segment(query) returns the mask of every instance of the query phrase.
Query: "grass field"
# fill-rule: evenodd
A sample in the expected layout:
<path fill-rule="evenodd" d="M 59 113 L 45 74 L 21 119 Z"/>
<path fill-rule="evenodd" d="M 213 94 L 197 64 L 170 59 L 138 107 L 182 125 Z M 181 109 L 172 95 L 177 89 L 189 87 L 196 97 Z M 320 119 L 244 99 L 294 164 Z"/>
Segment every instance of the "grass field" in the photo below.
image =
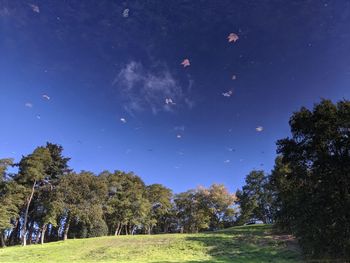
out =
<path fill-rule="evenodd" d="M 65 242 L 57 242 L 41 245 L 33 245 L 25 247 L 16 246 L 0 249 L 0 262 L 36 262 L 116 262 L 120 263 L 125 262 L 153 262 L 157 263 L 180 262 L 189 262 L 193 263 L 202 262 L 220 262 L 224 263 L 253 262 L 301 262 L 301 258 L 295 243 L 289 236 L 272 234 L 271 227 L 266 225 L 254 225 L 252 226 L 234 227 L 223 231 L 195 234 L 169 234 L 146 236 L 148 235 L 109 237 L 69 240 Z"/>

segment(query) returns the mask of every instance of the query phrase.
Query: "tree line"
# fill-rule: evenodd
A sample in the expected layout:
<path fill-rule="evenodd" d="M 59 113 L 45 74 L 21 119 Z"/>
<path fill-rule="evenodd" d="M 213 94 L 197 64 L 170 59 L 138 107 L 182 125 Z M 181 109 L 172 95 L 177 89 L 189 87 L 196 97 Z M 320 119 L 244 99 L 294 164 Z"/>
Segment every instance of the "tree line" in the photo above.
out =
<path fill-rule="evenodd" d="M 234 205 L 235 197 L 224 185 L 214 184 L 208 188 L 200 187 L 176 195 L 168 188 L 160 184 L 146 185 L 141 178 L 133 173 L 104 171 L 98 175 L 85 171 L 78 173 L 71 170 L 68 165 L 69 158 L 63 156 L 63 147 L 58 145 L 47 142 L 46 146 L 37 147 L 31 154 L 24 156 L 17 164 L 10 159 L 0 159 L 0 237 L 2 246 L 34 244 L 73 238 L 93 237 L 107 235 L 124 235 L 140 233 L 152 234 L 157 233 L 182 232 L 192 233 L 207 229 L 217 229 L 232 225 L 236 216 Z M 8 173 L 8 166 L 14 166 L 18 168 L 18 173 Z"/>
<path fill-rule="evenodd" d="M 39 147 L 16 163 L 9 159 L 0 159 L 0 236 L 1 246 L 32 243 L 41 243 L 71 238 L 92 237 L 106 235 L 151 234 L 175 232 L 191 233 L 206 230 L 215 230 L 236 225 L 241 225 L 253 220 L 260 220 L 265 223 L 273 223 L 277 229 L 295 235 L 305 256 L 311 258 L 350 259 L 350 102 L 345 100 L 334 104 L 328 100 L 323 100 L 310 110 L 304 107 L 292 115 L 289 121 L 291 132 L 291 136 L 277 141 L 277 155 L 274 168 L 268 174 L 263 171 L 253 170 L 246 176 L 245 185 L 234 194 L 230 193 L 224 185 L 214 184 L 208 188 L 198 187 L 176 195 L 168 188 L 160 184 L 145 185 L 141 178 L 134 174 L 120 171 L 111 172 L 105 171 L 98 175 L 85 171 L 78 173 L 71 170 L 68 165 L 69 158 L 62 156 L 63 148 L 59 145 L 48 143 L 43 147 Z M 18 172 L 10 173 L 6 170 L 10 166 L 17 166 Z"/>

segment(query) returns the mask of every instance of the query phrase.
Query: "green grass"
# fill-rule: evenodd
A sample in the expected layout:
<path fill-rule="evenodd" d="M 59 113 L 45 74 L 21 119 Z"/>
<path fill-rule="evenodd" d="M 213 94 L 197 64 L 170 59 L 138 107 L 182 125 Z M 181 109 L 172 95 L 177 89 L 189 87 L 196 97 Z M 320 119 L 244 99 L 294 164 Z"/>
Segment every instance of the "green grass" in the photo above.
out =
<path fill-rule="evenodd" d="M 197 262 L 219 262 L 223 263 L 254 262 L 301 262 L 301 258 L 294 241 L 287 240 L 286 236 L 273 235 L 270 226 L 264 225 L 236 227 L 216 232 L 193 234 L 175 234 L 126 236 L 80 239 L 56 242 L 42 245 L 33 245 L 25 247 L 16 246 L 0 249 L 0 262 L 24 262 L 28 263 L 33 262 L 37 263 L 42 262 L 115 262 L 121 263 L 126 262 L 150 262 L 159 263 L 182 262 L 196 263 Z"/>

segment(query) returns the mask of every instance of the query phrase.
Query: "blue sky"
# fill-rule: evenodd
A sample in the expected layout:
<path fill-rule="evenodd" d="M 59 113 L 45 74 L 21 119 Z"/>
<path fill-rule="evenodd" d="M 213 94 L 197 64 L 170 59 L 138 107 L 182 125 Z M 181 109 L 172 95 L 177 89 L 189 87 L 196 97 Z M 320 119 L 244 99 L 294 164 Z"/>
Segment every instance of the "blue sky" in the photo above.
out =
<path fill-rule="evenodd" d="M 147 184 L 161 183 L 178 192 L 201 185 L 207 186 L 213 183 L 223 183 L 233 191 L 242 186 L 246 174 L 253 169 L 271 170 L 276 154 L 276 141 L 289 135 L 288 120 L 291 114 L 302 106 L 310 107 L 322 98 L 337 100 L 350 98 L 350 1 L 231 1 L 227 0 L 185 1 L 24 1 L 14 0 L 0 2 L 0 107 L 2 127 L 0 131 L 0 158 L 12 157 L 16 160 L 49 141 L 63 145 L 65 155 L 72 158 L 70 166 L 77 171 L 84 169 L 98 173 L 104 170 L 118 170 L 133 171 L 144 179 Z M 235 42 L 228 42 L 227 36 L 233 32 L 240 38 Z M 180 63 L 187 58 L 191 65 L 185 68 Z M 232 96 L 226 98 L 223 93 L 232 91 Z M 173 103 L 165 104 L 166 97 L 172 99 Z M 258 126 L 264 127 L 261 132 L 255 131 Z"/>

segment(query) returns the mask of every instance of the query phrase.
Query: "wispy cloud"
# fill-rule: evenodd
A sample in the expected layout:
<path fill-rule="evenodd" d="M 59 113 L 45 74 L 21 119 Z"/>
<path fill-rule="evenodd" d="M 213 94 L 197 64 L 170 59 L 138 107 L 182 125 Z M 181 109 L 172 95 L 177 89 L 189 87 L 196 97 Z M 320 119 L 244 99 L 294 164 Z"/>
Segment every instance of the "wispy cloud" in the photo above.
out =
<path fill-rule="evenodd" d="M 183 125 L 179 126 L 175 126 L 174 129 L 176 131 L 180 131 L 184 132 L 185 130 L 185 126 Z"/>
<path fill-rule="evenodd" d="M 132 61 L 125 66 L 125 67 L 121 69 L 119 73 L 112 84 L 117 86 L 121 94 L 124 101 L 124 106 L 125 110 L 132 114 L 136 112 L 150 110 L 155 114 L 161 111 L 174 111 L 175 109 L 184 105 L 191 108 L 192 106 L 191 101 L 188 97 L 192 84 L 192 80 L 189 80 L 188 87 L 184 88 L 175 79 L 166 66 L 157 67 L 157 70 L 148 70 L 139 62 Z M 165 103 L 166 99 L 170 99 L 175 103 Z"/>

